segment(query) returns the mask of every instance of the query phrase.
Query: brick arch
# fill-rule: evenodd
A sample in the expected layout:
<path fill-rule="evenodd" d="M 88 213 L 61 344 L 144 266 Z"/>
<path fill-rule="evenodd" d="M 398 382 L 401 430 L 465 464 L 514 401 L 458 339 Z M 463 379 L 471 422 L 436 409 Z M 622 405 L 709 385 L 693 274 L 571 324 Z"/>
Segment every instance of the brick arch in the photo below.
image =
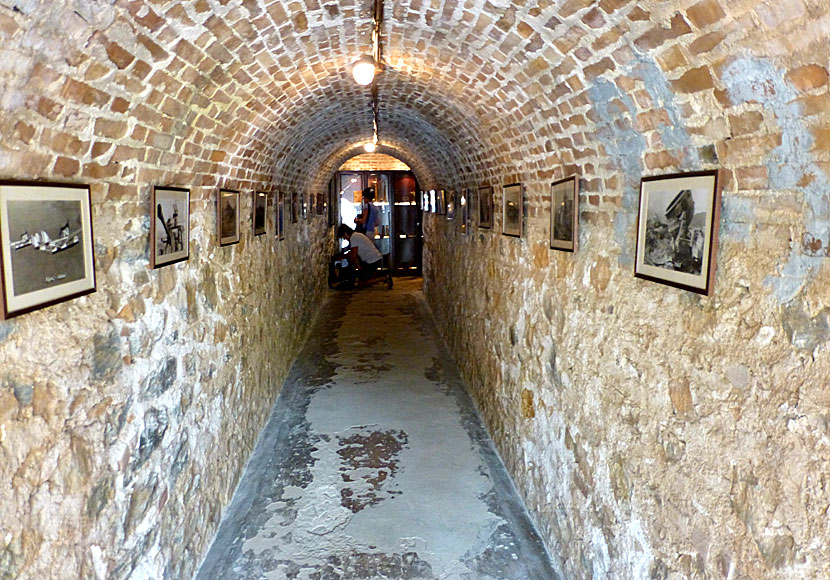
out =
<path fill-rule="evenodd" d="M 439 180 L 417 156 L 413 156 L 406 148 L 406 144 L 399 145 L 394 143 L 381 143 L 378 147 L 377 151 L 391 156 L 407 164 L 417 179 L 419 186 L 424 189 L 438 188 Z M 363 153 L 363 149 L 350 144 L 330 156 L 322 163 L 311 182 L 312 186 L 312 191 L 321 190 L 341 165 L 351 158 Z"/>

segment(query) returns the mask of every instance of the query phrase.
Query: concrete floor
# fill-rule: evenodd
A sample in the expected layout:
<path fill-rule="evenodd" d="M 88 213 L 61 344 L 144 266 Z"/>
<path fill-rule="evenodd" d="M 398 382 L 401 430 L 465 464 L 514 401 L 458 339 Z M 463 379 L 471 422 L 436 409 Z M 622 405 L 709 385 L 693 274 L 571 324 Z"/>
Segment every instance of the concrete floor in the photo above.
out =
<path fill-rule="evenodd" d="M 379 286 L 351 292 L 336 292 L 321 314 L 313 337 L 294 365 L 211 548 L 197 575 L 197 580 L 274 579 L 323 580 L 337 579 L 558 580 L 545 550 L 458 377 L 457 371 L 440 342 L 421 293 L 419 279 L 397 279 L 393 292 Z"/>

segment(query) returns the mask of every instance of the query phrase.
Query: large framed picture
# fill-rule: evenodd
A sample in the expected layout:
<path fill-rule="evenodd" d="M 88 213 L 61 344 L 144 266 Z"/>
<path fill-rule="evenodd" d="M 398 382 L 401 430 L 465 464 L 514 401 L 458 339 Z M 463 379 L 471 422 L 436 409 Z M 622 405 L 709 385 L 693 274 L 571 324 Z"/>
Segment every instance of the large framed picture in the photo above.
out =
<path fill-rule="evenodd" d="M 720 216 L 720 195 L 721 181 L 718 169 L 642 178 L 641 183 L 639 205 L 635 267 L 634 276 L 710 296 L 713 290 Z"/>
<path fill-rule="evenodd" d="M 88 185 L 57 184 L 36 182 L 0 182 L 0 278 L 2 282 L 2 314 L 4 319 L 16 316 L 94 292 L 96 288 L 94 260 L 90 189 Z"/>
<path fill-rule="evenodd" d="M 577 176 L 571 176 L 564 179 L 556 181 L 551 184 L 550 243 L 550 248 L 570 252 L 574 252 L 576 248 L 576 242 L 578 234 L 578 184 L 579 180 Z"/>
<path fill-rule="evenodd" d="M 488 186 L 478 187 L 478 228 L 490 229 L 493 225 L 493 194 L 492 187 Z"/>
<path fill-rule="evenodd" d="M 151 192 L 151 253 L 150 257 L 151 267 L 155 268 L 187 260 L 189 256 L 189 228 L 190 190 L 182 188 L 154 186 Z"/>
<path fill-rule="evenodd" d="M 232 190 L 220 189 L 218 193 L 217 202 L 217 213 L 218 235 L 220 246 L 232 245 L 240 242 L 240 192 Z"/>
<path fill-rule="evenodd" d="M 510 236 L 521 237 L 523 225 L 523 188 L 522 184 L 518 183 L 504 186 L 502 199 L 503 211 L 503 234 Z"/>
<path fill-rule="evenodd" d="M 259 236 L 265 234 L 267 229 L 266 220 L 268 195 L 264 192 L 255 192 L 253 195 L 253 232 L 254 236 Z"/>

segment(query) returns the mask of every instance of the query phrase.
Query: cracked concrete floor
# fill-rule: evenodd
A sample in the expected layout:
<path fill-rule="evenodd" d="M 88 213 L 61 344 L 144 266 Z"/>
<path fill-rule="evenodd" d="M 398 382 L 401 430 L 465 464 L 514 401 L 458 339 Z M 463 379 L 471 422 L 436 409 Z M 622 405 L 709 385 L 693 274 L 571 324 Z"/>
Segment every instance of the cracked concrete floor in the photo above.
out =
<path fill-rule="evenodd" d="M 460 381 L 457 370 L 441 344 L 420 290 L 420 279 L 400 279 L 392 292 L 376 286 L 354 292 L 334 293 L 321 314 L 313 335 L 293 367 L 213 543 L 195 579 L 199 580 L 326 580 L 435 579 L 458 580 L 558 580 L 545 550 Z"/>

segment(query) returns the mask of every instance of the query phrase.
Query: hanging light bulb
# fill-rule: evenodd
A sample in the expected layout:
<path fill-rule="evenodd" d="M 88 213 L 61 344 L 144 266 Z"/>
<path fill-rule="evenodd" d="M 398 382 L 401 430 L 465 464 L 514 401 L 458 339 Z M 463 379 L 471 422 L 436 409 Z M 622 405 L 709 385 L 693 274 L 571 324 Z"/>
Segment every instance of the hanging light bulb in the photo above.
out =
<path fill-rule="evenodd" d="M 371 84 L 375 75 L 375 62 L 371 56 L 365 55 L 352 64 L 352 73 L 355 81 L 360 85 L 365 86 Z"/>
<path fill-rule="evenodd" d="M 364 149 L 367 153 L 371 153 L 375 152 L 377 147 L 375 143 L 370 141 L 364 144 Z"/>

